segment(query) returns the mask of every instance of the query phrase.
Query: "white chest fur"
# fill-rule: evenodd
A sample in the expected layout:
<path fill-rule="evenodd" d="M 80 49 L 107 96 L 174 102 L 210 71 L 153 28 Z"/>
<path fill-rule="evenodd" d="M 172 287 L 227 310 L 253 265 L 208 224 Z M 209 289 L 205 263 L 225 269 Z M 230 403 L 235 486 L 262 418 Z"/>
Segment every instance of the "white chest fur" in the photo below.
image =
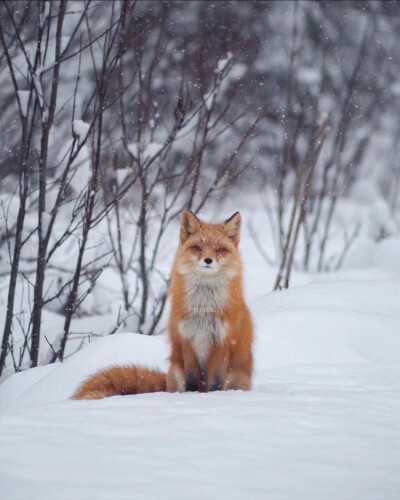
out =
<path fill-rule="evenodd" d="M 218 316 L 218 312 L 223 309 L 228 298 L 227 280 L 219 277 L 213 277 L 207 278 L 192 276 L 187 276 L 186 280 L 187 304 L 190 315 L 184 320 L 180 322 L 179 327 L 182 336 L 191 341 L 200 362 L 205 364 L 209 355 L 210 346 L 223 341 L 227 332 L 227 325 Z"/>

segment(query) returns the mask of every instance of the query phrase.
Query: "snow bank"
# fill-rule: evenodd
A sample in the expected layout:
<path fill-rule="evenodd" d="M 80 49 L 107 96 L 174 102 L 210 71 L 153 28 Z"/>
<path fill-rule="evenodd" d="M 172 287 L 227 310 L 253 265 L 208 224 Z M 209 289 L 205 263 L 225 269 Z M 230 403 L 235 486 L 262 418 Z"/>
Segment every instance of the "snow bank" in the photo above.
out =
<path fill-rule="evenodd" d="M 89 500 L 159 499 L 194 500 L 212 499 L 345 500 L 398 500 L 400 493 L 400 428 L 398 418 L 400 407 L 400 276 L 382 269 L 357 270 L 322 276 L 286 291 L 264 294 L 260 277 L 254 264 L 249 262 L 247 287 L 257 289 L 250 295 L 257 333 L 255 348 L 256 368 L 253 390 L 246 393 L 239 391 L 173 394 L 161 393 L 109 398 L 98 401 L 73 401 L 68 399 L 83 379 L 100 368 L 114 364 L 133 363 L 166 369 L 168 349 L 164 336 L 148 337 L 128 333 L 118 334 L 97 340 L 61 364 L 38 368 L 10 377 L 0 387 L 0 478 L 2 495 L 8 500 L 58 500 L 74 498 Z"/>
<path fill-rule="evenodd" d="M 40 367 L 9 377 L 0 387 L 0 408 L 10 410 L 18 409 L 68 399 L 83 380 L 91 374 L 103 368 L 116 364 L 138 364 L 152 368 L 159 368 L 166 369 L 166 362 L 168 351 L 165 337 L 160 336 L 152 337 L 128 333 L 109 336 L 93 342 L 63 363 Z"/>
<path fill-rule="evenodd" d="M 387 238 L 376 243 L 366 238 L 360 238 L 356 240 L 347 257 L 343 267 L 346 269 L 368 269 L 372 267 L 384 269 L 394 275 L 400 276 L 400 238 L 396 237 Z"/>
<path fill-rule="evenodd" d="M 311 284 L 271 294 L 266 298 L 257 300 L 252 308 L 255 314 L 258 336 L 257 361 L 260 368 L 269 368 L 301 364 L 346 363 L 366 363 L 370 362 L 385 363 L 400 362 L 400 285 L 398 280 L 383 278 L 380 271 L 370 272 L 368 276 L 363 273 L 341 273 L 337 276 L 316 278 Z"/>
<path fill-rule="evenodd" d="M 0 453 L 0 475 L 2 496 L 8 500 L 65 500 L 73 498 L 89 500 L 167 499 L 276 500 L 377 500 L 398 500 L 400 488 L 399 460 L 399 370 L 334 365 L 312 370 L 298 368 L 271 373 L 266 384 L 249 393 L 234 392 L 201 394 L 152 394 L 112 398 L 93 402 L 66 401 L 3 415 L 1 420 Z"/>
<path fill-rule="evenodd" d="M 318 278 L 308 285 L 296 287 L 286 291 L 272 293 L 253 301 L 252 307 L 257 333 L 255 351 L 256 369 L 256 382 L 265 382 L 265 370 L 306 364 L 311 365 L 353 363 L 400 363 L 400 288 L 399 281 L 384 278 L 380 272 L 370 273 L 368 278 L 359 273 L 342 273 L 337 276 Z M 95 371 L 111 365 L 131 363 L 167 369 L 168 346 L 165 336 L 148 337 L 136 334 L 126 333 L 106 337 L 95 341 L 61 364 L 42 367 L 9 378 L 0 387 L 0 406 L 9 410 L 22 408 L 68 399 L 82 380 Z"/>

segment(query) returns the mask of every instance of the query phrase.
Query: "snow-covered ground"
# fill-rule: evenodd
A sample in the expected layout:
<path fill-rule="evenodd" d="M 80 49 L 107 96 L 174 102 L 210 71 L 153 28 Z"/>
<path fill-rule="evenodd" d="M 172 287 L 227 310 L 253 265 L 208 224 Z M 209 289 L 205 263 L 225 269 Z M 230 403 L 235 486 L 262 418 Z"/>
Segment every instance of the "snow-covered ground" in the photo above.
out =
<path fill-rule="evenodd" d="M 98 401 L 72 401 L 68 399 L 83 378 L 102 366 L 130 362 L 165 367 L 168 348 L 164 336 L 146 337 L 129 333 L 113 335 L 96 341 L 61 364 L 37 368 L 8 378 L 0 387 L 0 498 L 6 500 L 119 499 L 233 499 L 398 500 L 400 492 L 400 275 L 381 266 L 315 277 L 287 291 L 270 294 L 261 293 L 261 286 L 251 295 L 250 302 L 257 328 L 255 388 L 250 392 L 229 392 L 170 394 L 164 393 L 110 398 Z M 256 271 L 249 265 L 250 277 Z"/>

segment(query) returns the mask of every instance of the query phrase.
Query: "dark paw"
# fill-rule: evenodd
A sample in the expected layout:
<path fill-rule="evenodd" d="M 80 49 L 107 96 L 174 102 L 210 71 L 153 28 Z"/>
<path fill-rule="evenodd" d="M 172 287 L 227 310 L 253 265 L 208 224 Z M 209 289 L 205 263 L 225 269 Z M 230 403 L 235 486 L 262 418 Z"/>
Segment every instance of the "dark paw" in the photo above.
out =
<path fill-rule="evenodd" d="M 210 384 L 209 391 L 213 391 L 222 390 L 222 382 L 220 377 L 217 373 L 217 375 L 215 375 Z"/>
<path fill-rule="evenodd" d="M 186 391 L 194 392 L 198 390 L 197 387 L 197 381 L 195 376 L 193 372 L 189 372 L 186 376 Z"/>

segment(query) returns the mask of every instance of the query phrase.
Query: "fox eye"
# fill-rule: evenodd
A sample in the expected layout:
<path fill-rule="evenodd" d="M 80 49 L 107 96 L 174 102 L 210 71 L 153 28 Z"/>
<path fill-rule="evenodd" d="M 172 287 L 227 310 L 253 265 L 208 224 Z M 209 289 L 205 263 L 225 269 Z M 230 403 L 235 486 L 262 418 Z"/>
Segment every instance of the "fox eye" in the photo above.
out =
<path fill-rule="evenodd" d="M 195 245 L 191 248 L 193 248 L 193 250 L 197 251 L 201 251 L 201 247 L 197 245 Z"/>
<path fill-rule="evenodd" d="M 221 253 L 225 253 L 227 250 L 226 248 L 222 247 L 220 248 L 218 248 L 217 252 L 223 254 Z"/>

